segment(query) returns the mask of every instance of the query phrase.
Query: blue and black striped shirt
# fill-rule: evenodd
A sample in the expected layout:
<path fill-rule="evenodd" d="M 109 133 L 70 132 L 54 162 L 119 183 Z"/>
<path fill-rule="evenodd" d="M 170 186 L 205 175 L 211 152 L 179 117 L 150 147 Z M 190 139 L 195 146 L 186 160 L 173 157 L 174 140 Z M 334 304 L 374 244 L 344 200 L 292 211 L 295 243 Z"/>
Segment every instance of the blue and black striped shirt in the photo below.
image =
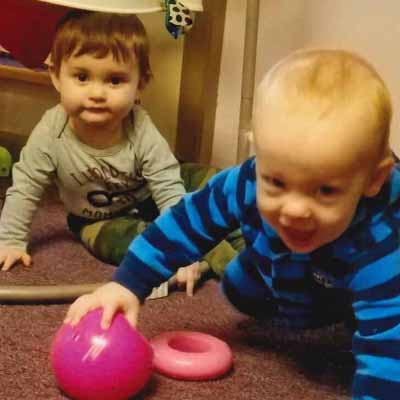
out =
<path fill-rule="evenodd" d="M 259 215 L 256 205 L 255 159 L 251 158 L 241 165 L 223 171 L 212 178 L 204 189 L 187 195 L 131 243 L 127 254 L 114 276 L 115 281 L 130 289 L 142 300 L 150 293 L 151 289 L 169 278 L 177 268 L 190 264 L 199 259 L 235 228 L 241 228 L 247 246 L 226 268 L 223 285 L 229 299 L 242 310 L 253 306 L 255 315 L 268 315 L 295 327 L 312 327 L 337 320 L 347 307 L 353 310 L 357 323 L 353 341 L 353 351 L 357 364 L 353 387 L 353 400 L 398 399 L 400 391 L 400 256 L 399 241 L 400 213 L 400 167 L 396 166 L 389 180 L 376 197 L 361 199 L 349 228 L 337 239 L 308 254 L 291 253 L 269 225 Z"/>

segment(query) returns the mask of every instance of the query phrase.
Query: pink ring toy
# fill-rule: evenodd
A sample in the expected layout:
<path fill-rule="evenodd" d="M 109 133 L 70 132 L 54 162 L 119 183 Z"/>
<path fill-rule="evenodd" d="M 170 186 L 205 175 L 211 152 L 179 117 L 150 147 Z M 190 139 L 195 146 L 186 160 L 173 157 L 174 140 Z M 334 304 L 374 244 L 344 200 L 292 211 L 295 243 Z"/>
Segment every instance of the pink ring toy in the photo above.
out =
<path fill-rule="evenodd" d="M 187 380 L 207 380 L 217 378 L 224 374 L 231 368 L 233 358 L 232 353 L 228 345 L 223 341 L 211 335 L 198 332 L 188 331 L 173 331 L 161 334 L 150 340 L 154 353 L 153 365 L 155 370 L 160 373 L 173 378 Z"/>

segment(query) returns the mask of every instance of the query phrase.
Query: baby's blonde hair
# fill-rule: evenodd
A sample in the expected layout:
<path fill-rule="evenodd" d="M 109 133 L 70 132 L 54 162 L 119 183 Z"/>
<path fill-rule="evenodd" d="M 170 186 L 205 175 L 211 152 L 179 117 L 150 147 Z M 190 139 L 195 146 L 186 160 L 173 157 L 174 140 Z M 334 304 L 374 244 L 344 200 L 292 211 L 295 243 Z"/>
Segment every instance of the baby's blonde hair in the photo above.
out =
<path fill-rule="evenodd" d="M 257 90 L 255 104 L 255 119 L 263 110 L 263 106 L 279 102 L 285 109 L 289 118 L 292 112 L 308 112 L 312 118 L 319 119 L 338 111 L 357 109 L 362 111 L 365 116 L 373 117 L 376 128 L 374 132 L 374 141 L 377 145 L 379 153 L 386 152 L 388 147 L 392 109 L 390 95 L 382 79 L 371 65 L 361 57 L 351 52 L 342 50 L 320 49 L 301 50 L 291 54 L 275 65 L 264 78 Z"/>
<path fill-rule="evenodd" d="M 128 62 L 135 55 L 139 68 L 139 88 L 143 89 L 152 76 L 149 59 L 149 41 L 144 26 L 137 16 L 131 15 L 74 10 L 61 20 L 55 35 L 50 55 L 50 62 L 55 74 L 59 75 L 62 61 L 72 56 L 90 54 L 101 59 L 111 53 L 114 59 L 119 62 Z"/>

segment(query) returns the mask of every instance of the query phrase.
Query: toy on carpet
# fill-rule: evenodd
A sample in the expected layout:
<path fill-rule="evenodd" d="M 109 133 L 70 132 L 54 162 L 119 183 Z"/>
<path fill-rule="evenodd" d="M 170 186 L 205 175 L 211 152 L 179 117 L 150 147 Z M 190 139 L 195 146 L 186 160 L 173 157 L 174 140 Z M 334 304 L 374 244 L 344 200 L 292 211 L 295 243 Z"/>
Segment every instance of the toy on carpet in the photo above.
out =
<path fill-rule="evenodd" d="M 147 340 L 136 330 L 129 325 L 123 314 L 117 313 L 109 329 L 103 330 L 100 325 L 102 310 L 96 309 L 86 314 L 76 326 L 65 324 L 58 331 L 53 341 L 51 351 L 51 364 L 58 386 L 71 397 L 78 400 L 126 400 L 141 390 L 149 379 L 152 372 L 153 351 Z"/>
<path fill-rule="evenodd" d="M 10 183 L 9 179 L 11 175 L 12 157 L 9 151 L 5 148 L 0 145 L 0 178 L 4 179 L 0 179 L 0 212 L 4 203 L 6 191 Z"/>
<path fill-rule="evenodd" d="M 150 343 L 153 348 L 154 354 L 154 367 L 156 371 L 172 378 L 186 380 L 207 380 L 219 378 L 231 369 L 233 357 L 229 346 L 223 341 L 211 335 L 199 332 L 187 331 L 174 331 L 161 334 L 152 339 Z"/>
<path fill-rule="evenodd" d="M 11 173 L 12 161 L 12 157 L 9 151 L 5 148 L 1 146 L 0 147 L 0 177 L 9 177 Z"/>

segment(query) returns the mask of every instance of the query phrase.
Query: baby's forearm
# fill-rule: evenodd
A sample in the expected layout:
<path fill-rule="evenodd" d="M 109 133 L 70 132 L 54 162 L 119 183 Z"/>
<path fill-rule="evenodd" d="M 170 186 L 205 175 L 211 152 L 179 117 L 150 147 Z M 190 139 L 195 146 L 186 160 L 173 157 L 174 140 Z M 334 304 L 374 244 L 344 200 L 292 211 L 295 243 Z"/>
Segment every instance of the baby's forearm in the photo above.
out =
<path fill-rule="evenodd" d="M 10 247 L 18 248 L 26 251 L 27 245 L 29 240 L 32 221 L 42 195 L 44 189 L 31 191 L 24 185 L 20 185 L 16 184 L 8 189 L 4 206 L 1 213 L 0 224 L 0 245 Z"/>
<path fill-rule="evenodd" d="M 36 205 L 28 201 L 19 201 L 17 196 L 11 194 L 7 196 L 1 215 L 0 224 L 0 246 L 9 247 L 14 247 L 26 251 L 30 234 L 30 229 L 33 215 L 36 210 Z"/>

